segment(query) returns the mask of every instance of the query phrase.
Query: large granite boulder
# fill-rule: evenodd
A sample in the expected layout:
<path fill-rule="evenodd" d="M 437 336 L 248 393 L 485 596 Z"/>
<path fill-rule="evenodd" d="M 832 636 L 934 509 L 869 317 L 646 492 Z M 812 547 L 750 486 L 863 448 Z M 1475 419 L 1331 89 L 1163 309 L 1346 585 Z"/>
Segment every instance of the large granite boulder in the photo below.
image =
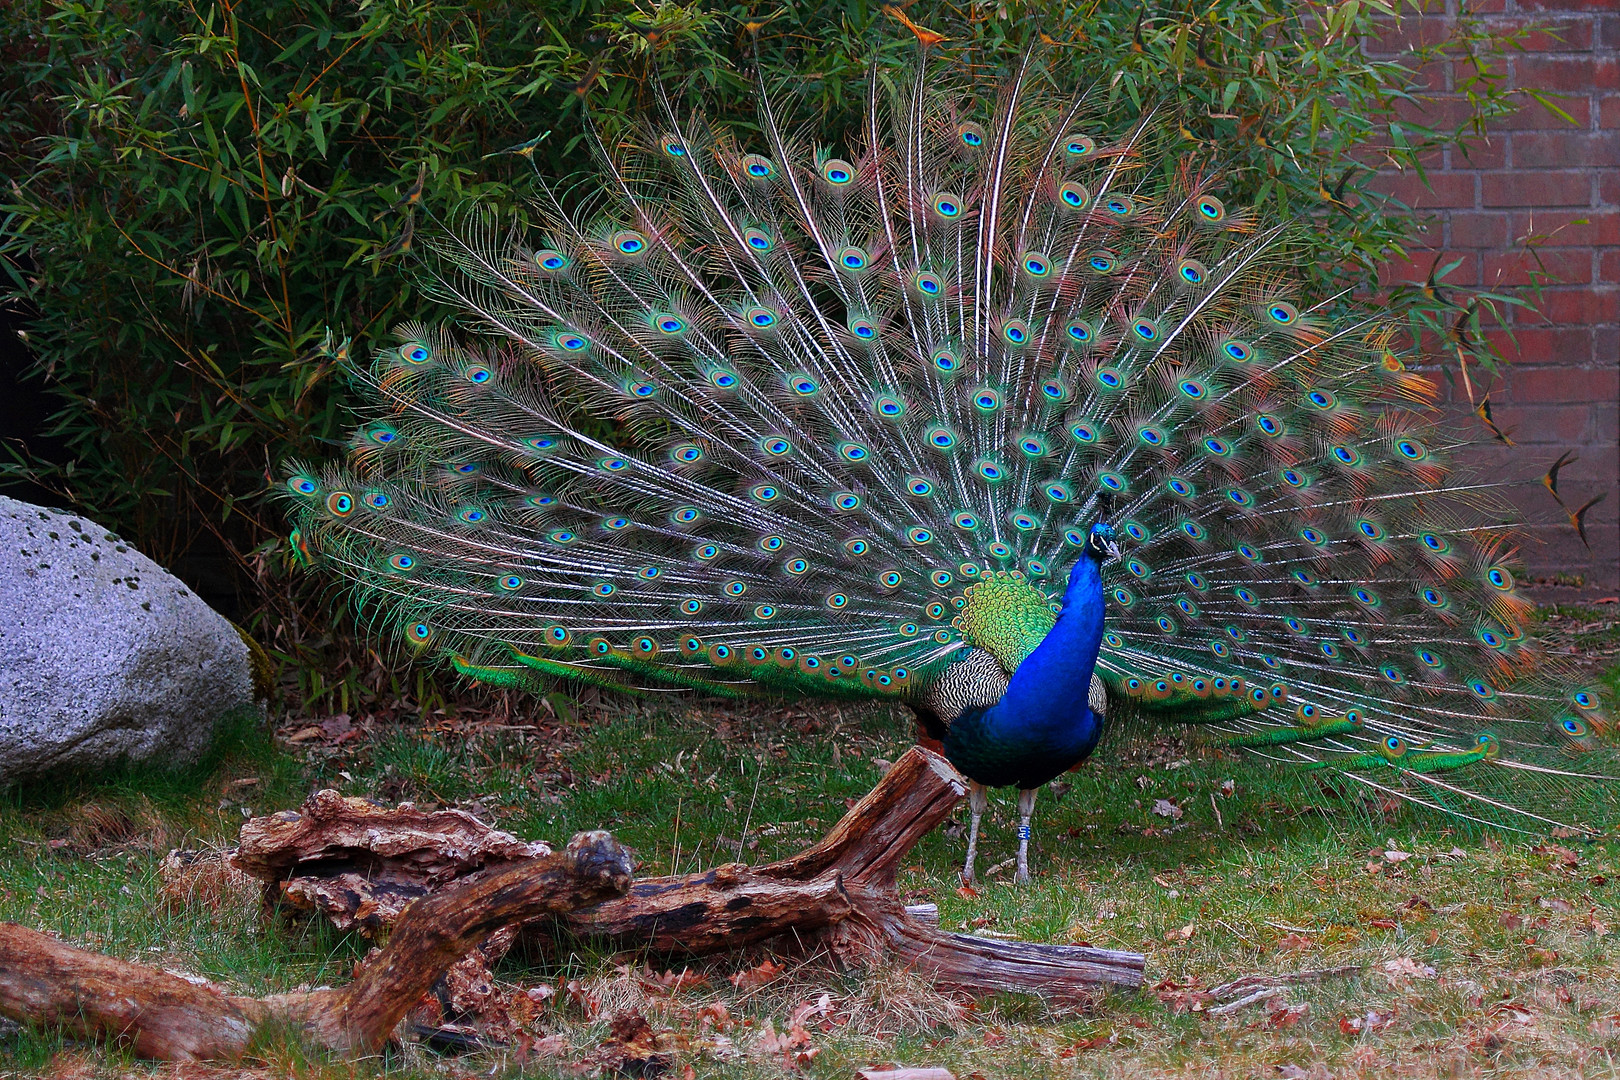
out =
<path fill-rule="evenodd" d="M 256 707 L 254 646 L 172 575 L 89 519 L 0 497 L 0 786 L 24 776 L 60 769 L 92 770 L 120 761 L 181 765 L 196 759 L 209 745 L 219 720 Z"/>

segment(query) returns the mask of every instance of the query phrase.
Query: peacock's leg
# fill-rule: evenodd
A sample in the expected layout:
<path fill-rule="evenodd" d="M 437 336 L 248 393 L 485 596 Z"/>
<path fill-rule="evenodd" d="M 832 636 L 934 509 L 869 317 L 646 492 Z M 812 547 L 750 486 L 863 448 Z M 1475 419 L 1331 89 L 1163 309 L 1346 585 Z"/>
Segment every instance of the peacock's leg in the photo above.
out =
<path fill-rule="evenodd" d="M 987 788 L 983 785 L 970 781 L 969 795 L 970 817 L 970 829 L 968 847 L 962 877 L 965 883 L 972 884 L 975 880 L 976 851 L 982 817 L 988 805 Z"/>
<path fill-rule="evenodd" d="M 1019 842 L 1015 883 L 1027 883 L 1030 879 L 1028 868 L 1028 845 L 1031 833 L 1030 823 L 1036 798 L 1036 789 L 1023 789 L 1019 791 L 1018 805 L 1020 820 L 1018 831 Z"/>

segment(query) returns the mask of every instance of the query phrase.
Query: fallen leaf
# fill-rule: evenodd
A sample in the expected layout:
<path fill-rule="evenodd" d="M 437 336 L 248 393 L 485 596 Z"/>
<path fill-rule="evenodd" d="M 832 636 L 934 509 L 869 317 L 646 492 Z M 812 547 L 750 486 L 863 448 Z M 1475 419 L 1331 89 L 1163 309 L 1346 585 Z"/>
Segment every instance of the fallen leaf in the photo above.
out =
<path fill-rule="evenodd" d="M 1278 940 L 1277 947 L 1283 951 L 1303 951 L 1316 947 L 1316 942 L 1307 935 L 1295 933 L 1286 934 Z"/>
<path fill-rule="evenodd" d="M 555 1034 L 537 1038 L 520 1032 L 513 1040 L 514 1056 L 518 1062 L 523 1062 L 531 1058 L 564 1056 L 570 1053 L 570 1046 L 563 1036 Z"/>
<path fill-rule="evenodd" d="M 679 972 L 667 971 L 655 977 L 652 981 L 656 987 L 666 994 L 675 994 L 691 988 L 709 985 L 710 981 L 706 975 L 695 973 L 688 968 Z"/>
<path fill-rule="evenodd" d="M 1197 982 L 1186 984 L 1179 984 L 1168 978 L 1153 986 L 1156 996 L 1174 1015 L 1190 1012 L 1201 1012 L 1208 1008 L 1215 1000 L 1213 995 L 1199 986 Z"/>
<path fill-rule="evenodd" d="M 1168 932 L 1164 937 L 1164 941 L 1171 944 L 1189 941 L 1194 935 L 1196 928 L 1196 924 L 1190 922 L 1179 929 Z"/>
<path fill-rule="evenodd" d="M 1183 809 L 1172 801 L 1164 799 L 1156 799 L 1151 812 L 1158 816 L 1173 820 L 1180 820 L 1184 815 Z"/>
<path fill-rule="evenodd" d="M 782 974 L 783 968 L 767 958 L 755 967 L 732 975 L 729 980 L 733 986 L 740 990 L 750 990 L 769 983 Z"/>
<path fill-rule="evenodd" d="M 1386 962 L 1383 966 L 1386 973 L 1394 977 L 1407 977 L 1429 979 L 1437 978 L 1436 968 L 1421 963 L 1410 957 L 1401 957 Z"/>
<path fill-rule="evenodd" d="M 1579 855 L 1571 849 L 1560 845 L 1539 845 L 1531 849 L 1531 853 L 1549 855 L 1553 857 L 1562 865 L 1569 867 L 1576 867 L 1580 861 Z"/>
<path fill-rule="evenodd" d="M 700 1029 L 706 1027 L 711 1027 L 718 1032 L 728 1031 L 733 1025 L 733 1021 L 724 1003 L 720 1002 L 714 1002 L 703 1007 L 697 1012 L 696 1021 Z"/>
<path fill-rule="evenodd" d="M 1354 1017 L 1342 1017 L 1339 1022 L 1340 1031 L 1347 1035 L 1375 1032 L 1390 1025 L 1394 1018 L 1394 1011 L 1384 1012 L 1370 1010 L 1363 1015 Z"/>
<path fill-rule="evenodd" d="M 1573 910 L 1574 905 L 1566 900 L 1554 897 L 1543 897 L 1538 899 L 1538 906 L 1545 910 L 1564 912 Z"/>
<path fill-rule="evenodd" d="M 1403 862 L 1413 857 L 1412 853 L 1396 850 L 1385 850 L 1382 853 L 1384 859 L 1390 863 L 1398 863 Z"/>
<path fill-rule="evenodd" d="M 600 1007 L 599 997 L 594 993 L 587 990 L 584 984 L 578 980 L 569 980 L 563 987 L 570 1003 L 580 1010 L 587 1019 L 594 1019 L 599 1011 Z"/>
<path fill-rule="evenodd" d="M 1072 1043 L 1057 1055 L 1061 1059 L 1067 1059 L 1080 1052 L 1118 1044 L 1118 1035 L 1114 1032 L 1109 1032 L 1082 1039 Z"/>
<path fill-rule="evenodd" d="M 973 887 L 966 885 L 962 885 L 955 890 L 957 895 L 965 899 L 975 899 L 980 895 Z"/>
<path fill-rule="evenodd" d="M 1299 1024 L 1309 1013 L 1309 1003 L 1301 1003 L 1290 1005 L 1270 1013 L 1265 1024 L 1270 1028 L 1275 1029 L 1291 1028 Z"/>
<path fill-rule="evenodd" d="M 1523 916 L 1513 913 L 1504 913 L 1499 918 L 1499 922 L 1502 927 L 1510 931 L 1515 931 L 1523 927 L 1524 921 Z"/>
<path fill-rule="evenodd" d="M 989 1031 L 984 1034 L 983 1039 L 984 1045 L 988 1047 L 997 1047 L 1002 1045 L 1006 1042 L 1006 1037 L 1004 1033 Z"/>

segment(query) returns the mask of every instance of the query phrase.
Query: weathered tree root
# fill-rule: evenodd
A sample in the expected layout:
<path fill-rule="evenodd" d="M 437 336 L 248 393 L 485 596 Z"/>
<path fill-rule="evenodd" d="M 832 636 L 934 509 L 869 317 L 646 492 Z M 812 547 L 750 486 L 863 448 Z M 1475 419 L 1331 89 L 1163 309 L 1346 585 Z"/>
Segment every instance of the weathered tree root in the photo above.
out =
<path fill-rule="evenodd" d="M 623 893 L 631 881 L 630 857 L 607 832 L 577 834 L 565 851 L 468 876 L 408 906 L 382 953 L 364 963 L 351 983 L 341 988 L 254 998 L 229 994 L 214 986 L 64 945 L 49 936 L 15 924 L 0 924 L 0 1014 L 29 1023 L 58 1025 L 75 1035 L 127 1040 L 141 1057 L 171 1060 L 241 1057 L 256 1029 L 272 1021 L 302 1029 L 316 1043 L 339 1052 L 371 1052 L 382 1047 L 397 1023 L 445 971 L 493 932 L 507 925 L 560 914 Z"/>
<path fill-rule="evenodd" d="M 366 920 L 340 887 L 376 873 L 378 857 L 388 854 L 389 880 L 399 885 L 402 864 L 434 869 L 405 875 L 424 891 L 404 907 L 386 946 L 343 988 L 254 999 L 72 947 L 16 924 L 0 924 L 0 1014 L 34 1023 L 58 1024 L 75 1034 L 127 1039 L 142 1056 L 163 1059 L 233 1058 L 242 1055 L 255 1029 L 269 1022 L 288 1023 L 331 1050 L 369 1052 L 381 1047 L 403 1016 L 451 967 L 504 927 L 559 917 L 575 932 L 659 951 L 698 954 L 733 950 L 789 932 L 847 961 L 870 962 L 891 955 L 947 988 L 976 993 L 1010 991 L 1070 1000 L 1088 998 L 1099 986 L 1140 987 L 1145 959 L 1139 953 L 988 939 L 944 932 L 928 919 L 907 913 L 894 885 L 900 864 L 917 842 L 945 820 L 965 794 L 965 782 L 942 757 L 916 746 L 819 843 L 792 857 L 755 869 L 737 863 L 696 874 L 631 882 L 630 858 L 607 833 L 579 833 L 565 851 L 508 863 L 531 849 L 468 818 L 449 823 L 406 807 L 393 832 L 390 811 L 325 792 L 310 799 L 303 815 L 285 814 L 245 838 L 241 867 L 268 877 L 283 896 L 299 896 L 356 926 Z M 458 850 L 433 853 L 436 836 Z"/>
<path fill-rule="evenodd" d="M 851 960 L 876 960 L 892 949 L 902 962 L 948 988 L 975 993 L 1010 991 L 1038 994 L 1056 999 L 1083 999 L 1104 985 L 1135 989 L 1143 983 L 1144 958 L 1141 954 L 1076 946 L 1041 945 L 943 932 L 925 920 L 907 914 L 895 887 L 897 872 L 914 845 L 946 819 L 965 794 L 965 781 L 947 761 L 925 748 L 912 747 L 818 844 L 788 859 L 753 869 L 737 863 L 690 875 L 638 880 L 624 896 L 569 915 L 565 923 L 583 935 L 603 935 L 659 950 L 696 954 L 732 950 L 791 931 L 799 938 L 826 944 L 835 955 Z"/>

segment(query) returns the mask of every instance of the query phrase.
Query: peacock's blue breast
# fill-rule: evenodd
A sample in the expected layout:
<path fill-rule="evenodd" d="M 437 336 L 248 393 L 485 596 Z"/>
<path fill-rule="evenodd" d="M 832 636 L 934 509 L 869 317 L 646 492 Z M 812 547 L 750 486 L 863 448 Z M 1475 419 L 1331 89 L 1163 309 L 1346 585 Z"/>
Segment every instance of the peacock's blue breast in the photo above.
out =
<path fill-rule="evenodd" d="M 943 743 L 946 756 L 954 766 L 972 781 L 991 787 L 1039 788 L 1090 756 L 1100 736 L 1101 723 L 1083 703 L 1078 723 L 1008 730 L 1009 725 L 999 722 L 995 710 L 970 710 L 953 721 Z"/>

